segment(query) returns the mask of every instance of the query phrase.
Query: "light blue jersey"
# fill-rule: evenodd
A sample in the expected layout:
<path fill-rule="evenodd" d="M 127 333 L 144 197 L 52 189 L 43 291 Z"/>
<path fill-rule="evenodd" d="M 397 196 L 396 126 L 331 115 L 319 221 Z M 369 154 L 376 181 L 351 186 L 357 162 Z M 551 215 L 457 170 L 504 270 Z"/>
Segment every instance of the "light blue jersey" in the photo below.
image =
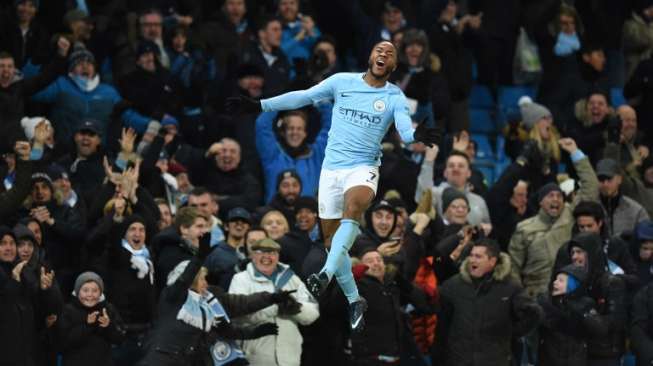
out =
<path fill-rule="evenodd" d="M 364 73 L 338 73 L 307 90 L 295 91 L 261 101 L 262 111 L 292 110 L 327 99 L 333 100 L 332 122 L 325 153 L 323 168 L 331 170 L 352 168 L 360 166 L 380 166 L 381 142 L 393 121 L 403 141 L 409 143 L 413 141 L 414 132 L 404 93 L 396 86 L 388 81 L 383 87 L 377 88 L 368 85 L 363 79 Z"/>

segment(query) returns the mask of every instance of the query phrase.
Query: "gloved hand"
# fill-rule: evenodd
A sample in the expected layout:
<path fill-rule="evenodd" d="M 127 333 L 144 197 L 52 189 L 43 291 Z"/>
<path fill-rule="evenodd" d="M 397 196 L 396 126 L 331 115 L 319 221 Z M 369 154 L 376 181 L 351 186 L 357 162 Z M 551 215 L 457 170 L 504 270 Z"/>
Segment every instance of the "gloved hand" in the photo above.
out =
<path fill-rule="evenodd" d="M 208 232 L 199 238 L 199 245 L 197 255 L 198 258 L 202 260 L 206 259 L 211 252 L 212 248 L 210 244 L 210 240 L 211 236 L 210 232 Z"/>
<path fill-rule="evenodd" d="M 298 314 L 301 310 L 301 303 L 300 303 L 296 300 L 294 298 L 290 297 L 290 299 L 284 303 L 278 304 L 278 315 L 281 316 L 290 316 Z"/>
<path fill-rule="evenodd" d="M 260 101 L 254 99 L 244 95 L 241 95 L 237 97 L 230 97 L 226 99 L 225 106 L 225 111 L 230 114 L 247 113 L 261 113 L 262 109 Z"/>
<path fill-rule="evenodd" d="M 294 290 L 288 291 L 283 290 L 274 293 L 271 295 L 271 299 L 272 303 L 277 304 L 281 304 L 290 301 L 294 300 L 291 295 L 291 294 L 296 292 L 298 290 Z"/>
<path fill-rule="evenodd" d="M 266 323 L 259 325 L 253 330 L 252 335 L 252 339 L 258 338 L 271 335 L 278 335 L 278 325 L 275 323 Z"/>
<path fill-rule="evenodd" d="M 524 165 L 536 166 L 541 163 L 541 159 L 542 159 L 540 151 L 536 140 L 527 140 L 523 146 L 520 154 L 517 158 L 517 162 L 521 162 Z"/>
<path fill-rule="evenodd" d="M 414 132 L 414 138 L 415 142 L 421 142 L 430 147 L 434 145 L 440 145 L 442 138 L 442 132 L 441 128 L 430 128 L 426 126 L 426 118 L 421 121 L 417 127 Z"/>

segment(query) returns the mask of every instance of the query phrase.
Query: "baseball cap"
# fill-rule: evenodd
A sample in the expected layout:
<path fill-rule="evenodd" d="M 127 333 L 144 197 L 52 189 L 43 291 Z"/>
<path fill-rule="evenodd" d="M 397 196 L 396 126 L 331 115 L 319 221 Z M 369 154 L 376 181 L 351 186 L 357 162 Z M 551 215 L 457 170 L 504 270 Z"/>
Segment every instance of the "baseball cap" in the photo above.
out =
<path fill-rule="evenodd" d="M 87 119 L 78 127 L 76 132 L 80 132 L 85 131 L 91 132 L 97 135 L 101 135 L 100 131 L 101 129 L 100 124 L 97 120 Z"/>
<path fill-rule="evenodd" d="M 251 223 L 251 216 L 249 212 L 245 209 L 241 207 L 237 207 L 232 209 L 228 212 L 227 222 L 233 221 L 237 219 L 240 219 L 245 221 L 249 223 Z"/>
<path fill-rule="evenodd" d="M 614 176 L 619 174 L 619 168 L 618 164 L 615 160 L 608 158 L 599 161 L 596 166 L 596 173 L 597 177 L 604 177 L 611 178 Z"/>

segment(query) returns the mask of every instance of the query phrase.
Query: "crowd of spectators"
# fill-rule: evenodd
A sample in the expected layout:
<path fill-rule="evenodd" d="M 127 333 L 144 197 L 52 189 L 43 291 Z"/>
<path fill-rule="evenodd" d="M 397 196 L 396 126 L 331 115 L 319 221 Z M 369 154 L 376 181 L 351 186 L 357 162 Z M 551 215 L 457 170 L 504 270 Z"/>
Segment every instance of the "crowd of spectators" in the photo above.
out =
<path fill-rule="evenodd" d="M 76 365 L 453 365 L 653 365 L 653 158 L 653 0 L 329 0 L 0 0 L 0 364 L 13 366 Z M 392 127 L 383 140 L 378 197 L 364 215 L 362 229 L 351 251 L 354 277 L 369 305 L 363 331 L 351 332 L 347 318 L 347 301 L 334 281 L 318 300 L 307 291 L 304 280 L 324 266 L 330 244 L 322 238 L 316 193 L 334 108 L 328 100 L 294 111 L 228 114 L 224 100 L 239 95 L 260 99 L 312 86 L 339 72 L 365 72 L 371 47 L 383 39 L 394 42 L 399 63 L 389 79 L 404 91 L 413 121 L 441 128 L 446 136 L 438 146 L 404 145 Z M 520 84 L 537 91 L 520 99 L 492 140 L 506 141 L 497 147 L 509 159 L 495 179 L 487 179 L 477 163 L 480 147 L 472 132 L 478 122 L 470 111 L 475 86 L 482 86 L 496 105 L 501 88 Z M 614 105 L 611 90 L 623 90 L 624 103 Z M 537 67 L 522 67 L 529 55 Z"/>

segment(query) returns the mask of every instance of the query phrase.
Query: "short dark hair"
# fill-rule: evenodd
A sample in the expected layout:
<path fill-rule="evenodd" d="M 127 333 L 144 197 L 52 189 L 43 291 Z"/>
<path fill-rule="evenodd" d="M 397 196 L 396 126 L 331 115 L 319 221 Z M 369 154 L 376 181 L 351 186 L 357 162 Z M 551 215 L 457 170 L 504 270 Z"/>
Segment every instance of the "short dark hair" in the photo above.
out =
<path fill-rule="evenodd" d="M 452 150 L 449 155 L 446 159 L 447 163 L 452 156 L 457 156 L 461 157 L 465 159 L 469 167 L 471 168 L 471 162 L 468 156 L 463 152 L 456 150 Z"/>
<path fill-rule="evenodd" d="M 274 22 L 278 22 L 282 24 L 283 24 L 282 19 L 275 15 L 268 15 L 261 18 L 261 19 L 258 23 L 257 31 L 263 31 L 267 28 L 270 23 Z"/>
<path fill-rule="evenodd" d="M 264 232 L 266 235 L 267 238 L 267 232 L 260 226 L 257 225 L 250 227 L 247 231 L 245 235 L 245 242 L 251 232 L 260 231 Z"/>
<path fill-rule="evenodd" d="M 207 188 L 200 186 L 197 187 L 195 187 L 189 192 L 189 196 L 200 196 L 205 194 L 209 194 L 213 200 L 213 196 L 211 192 Z"/>
<path fill-rule="evenodd" d="M 141 19 L 142 17 L 146 15 L 152 14 L 156 14 L 163 18 L 163 14 L 158 8 L 154 7 L 150 7 L 150 8 L 143 9 L 142 11 L 138 13 L 138 20 L 140 25 Z"/>
<path fill-rule="evenodd" d="M 582 216 L 590 216 L 594 218 L 597 222 L 604 221 L 605 217 L 602 205 L 597 202 L 591 201 L 580 201 L 577 205 L 573 211 L 573 216 L 575 220 Z"/>
<path fill-rule="evenodd" d="M 334 48 L 335 49 L 337 49 L 337 42 L 335 38 L 330 35 L 326 34 L 320 37 L 315 43 L 313 47 L 313 52 L 317 46 L 321 43 L 327 43 L 331 44 Z"/>
<path fill-rule="evenodd" d="M 5 51 L 0 51 L 0 59 L 11 59 L 15 62 L 14 56 L 10 53 Z"/>
<path fill-rule="evenodd" d="M 498 258 L 501 252 L 501 250 L 498 244 L 495 240 L 486 238 L 484 238 L 477 241 L 473 244 L 473 247 L 485 247 L 486 249 L 486 254 L 491 258 Z"/>

